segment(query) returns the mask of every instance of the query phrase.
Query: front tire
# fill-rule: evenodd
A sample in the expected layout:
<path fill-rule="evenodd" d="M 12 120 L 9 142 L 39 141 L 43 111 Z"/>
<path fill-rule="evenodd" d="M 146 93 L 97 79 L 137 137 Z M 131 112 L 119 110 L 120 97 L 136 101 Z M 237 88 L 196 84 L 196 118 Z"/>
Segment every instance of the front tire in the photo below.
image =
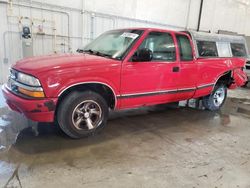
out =
<path fill-rule="evenodd" d="M 100 131 L 106 124 L 108 117 L 108 113 L 109 111 L 107 103 L 104 98 L 97 93 L 90 91 L 85 91 L 83 92 L 73 92 L 68 95 L 63 100 L 59 106 L 57 113 L 57 119 L 59 126 L 63 131 L 65 133 L 70 137 L 75 139 L 89 136 L 94 134 Z"/>
<path fill-rule="evenodd" d="M 225 85 L 223 84 L 217 84 L 214 89 L 213 92 L 209 95 L 205 97 L 204 97 L 202 101 L 205 108 L 211 111 L 216 111 L 220 109 L 223 105 L 226 99 L 227 95 L 227 89 Z"/>

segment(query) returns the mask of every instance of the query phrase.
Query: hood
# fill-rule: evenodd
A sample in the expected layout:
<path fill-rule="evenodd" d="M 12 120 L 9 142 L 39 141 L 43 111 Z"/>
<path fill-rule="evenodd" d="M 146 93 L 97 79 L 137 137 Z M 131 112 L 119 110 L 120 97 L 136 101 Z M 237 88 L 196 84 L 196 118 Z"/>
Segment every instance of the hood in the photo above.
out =
<path fill-rule="evenodd" d="M 103 64 L 106 62 L 111 61 L 113 60 L 109 59 L 103 57 L 92 55 L 78 53 L 80 54 L 58 54 L 54 55 L 40 56 L 23 59 L 17 62 L 16 63 L 13 67 L 15 69 L 23 72 L 30 73 L 38 73 L 55 69 L 60 69 L 77 67 L 86 66 L 92 66 L 100 64 L 104 65 Z"/>

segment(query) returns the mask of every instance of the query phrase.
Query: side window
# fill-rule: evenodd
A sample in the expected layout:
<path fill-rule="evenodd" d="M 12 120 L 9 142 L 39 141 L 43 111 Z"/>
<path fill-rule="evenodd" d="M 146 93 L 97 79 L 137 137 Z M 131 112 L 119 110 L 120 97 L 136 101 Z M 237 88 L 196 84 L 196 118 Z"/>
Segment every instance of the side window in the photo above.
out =
<path fill-rule="evenodd" d="M 197 45 L 198 51 L 200 57 L 218 57 L 218 53 L 217 49 L 216 42 L 208 41 L 197 41 Z"/>
<path fill-rule="evenodd" d="M 231 48 L 233 56 L 240 57 L 246 57 L 246 50 L 244 44 L 238 43 L 231 43 Z"/>
<path fill-rule="evenodd" d="M 151 32 L 143 42 L 140 46 L 139 49 L 147 48 L 151 50 L 153 53 L 153 57 L 152 61 L 175 61 L 176 59 L 176 54 L 174 42 L 172 37 L 169 33 L 157 32 Z"/>
<path fill-rule="evenodd" d="M 176 35 L 178 43 L 179 50 L 180 54 L 180 57 L 181 61 L 189 61 L 193 60 L 193 54 L 192 49 L 189 38 L 187 36 L 183 35 Z"/>

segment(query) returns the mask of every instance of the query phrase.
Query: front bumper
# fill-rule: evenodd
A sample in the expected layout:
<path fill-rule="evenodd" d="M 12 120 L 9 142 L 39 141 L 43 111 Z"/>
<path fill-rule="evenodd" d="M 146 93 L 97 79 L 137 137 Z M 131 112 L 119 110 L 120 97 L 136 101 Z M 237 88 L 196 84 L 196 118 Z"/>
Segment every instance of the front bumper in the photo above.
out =
<path fill-rule="evenodd" d="M 10 91 L 6 85 L 3 85 L 2 88 L 3 94 L 9 107 L 13 110 L 23 114 L 29 119 L 39 122 L 54 122 L 54 115 L 57 102 L 58 99 L 56 98 L 35 99 L 29 100 L 31 99 L 25 99 L 14 94 Z"/>

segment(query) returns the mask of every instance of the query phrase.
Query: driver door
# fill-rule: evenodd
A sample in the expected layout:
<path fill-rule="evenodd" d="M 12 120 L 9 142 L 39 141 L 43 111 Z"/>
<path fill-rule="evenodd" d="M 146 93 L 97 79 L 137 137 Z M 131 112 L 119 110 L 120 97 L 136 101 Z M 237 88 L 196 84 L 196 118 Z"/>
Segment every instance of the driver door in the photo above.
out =
<path fill-rule="evenodd" d="M 179 71 L 175 71 L 178 66 L 178 62 L 176 60 L 176 47 L 174 41 L 173 33 L 161 32 L 149 32 L 145 38 L 139 46 L 135 51 L 134 55 L 128 61 L 124 61 L 122 65 L 121 78 L 121 94 L 120 98 L 121 102 L 121 108 L 128 108 L 161 103 L 167 102 L 175 100 L 175 96 L 173 91 L 177 90 L 176 81 L 179 75 Z M 151 61 L 134 61 L 131 59 L 136 59 L 136 55 L 138 51 L 145 48 L 151 50 L 153 55 Z"/>

